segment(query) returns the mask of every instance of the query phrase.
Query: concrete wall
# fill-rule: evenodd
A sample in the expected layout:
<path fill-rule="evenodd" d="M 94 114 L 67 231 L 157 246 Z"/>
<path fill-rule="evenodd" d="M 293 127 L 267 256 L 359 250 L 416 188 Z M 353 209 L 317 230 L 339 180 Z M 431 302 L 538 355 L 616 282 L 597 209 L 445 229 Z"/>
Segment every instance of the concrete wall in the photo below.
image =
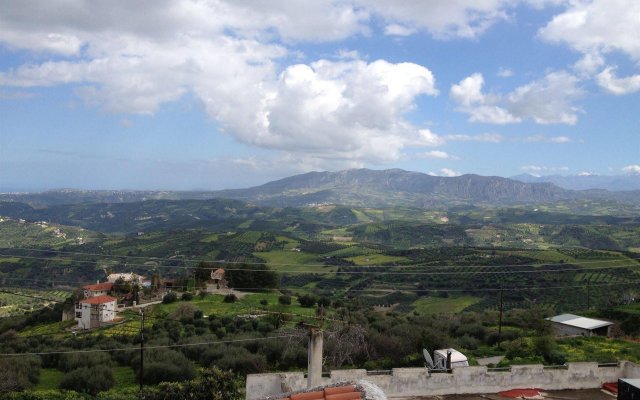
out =
<path fill-rule="evenodd" d="M 494 393 L 515 388 L 529 388 L 534 387 L 550 390 L 599 388 L 604 382 L 615 382 L 620 378 L 629 378 L 640 377 L 640 366 L 624 361 L 617 366 L 599 368 L 597 363 L 570 363 L 566 369 L 546 369 L 541 365 L 513 366 L 511 371 L 491 372 L 484 366 L 453 369 L 453 373 L 429 374 L 425 368 L 393 368 L 391 375 L 368 375 L 366 370 L 357 369 L 332 371 L 330 377 L 322 377 L 322 385 L 344 381 L 350 381 L 364 379 L 379 386 L 389 398 L 403 397 L 454 394 Z M 246 391 L 248 400 L 256 399 L 289 391 L 306 389 L 307 382 L 303 372 L 258 374 L 247 375 Z"/>

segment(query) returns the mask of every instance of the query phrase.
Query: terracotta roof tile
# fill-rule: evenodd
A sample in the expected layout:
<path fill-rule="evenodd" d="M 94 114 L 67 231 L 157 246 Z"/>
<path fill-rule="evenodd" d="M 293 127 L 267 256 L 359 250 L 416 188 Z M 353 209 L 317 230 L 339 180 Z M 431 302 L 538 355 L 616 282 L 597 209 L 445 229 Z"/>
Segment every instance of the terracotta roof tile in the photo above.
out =
<path fill-rule="evenodd" d="M 309 391 L 304 391 L 295 393 L 290 393 L 279 395 L 283 397 L 272 398 L 275 400 L 360 400 L 364 398 L 363 393 L 352 383 L 348 383 L 344 384 L 339 384 L 335 386 L 309 389 Z"/>
<path fill-rule="evenodd" d="M 109 282 L 106 282 L 102 283 L 94 284 L 83 286 L 83 289 L 88 290 L 97 291 L 101 291 L 105 290 L 108 291 L 112 289 L 113 285 L 113 283 Z"/>

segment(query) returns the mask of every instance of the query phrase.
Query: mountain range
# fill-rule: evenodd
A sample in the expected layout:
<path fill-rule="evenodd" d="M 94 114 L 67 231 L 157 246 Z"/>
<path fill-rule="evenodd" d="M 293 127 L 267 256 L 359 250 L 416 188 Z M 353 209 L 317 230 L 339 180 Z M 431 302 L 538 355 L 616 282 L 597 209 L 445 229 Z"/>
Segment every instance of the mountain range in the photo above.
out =
<path fill-rule="evenodd" d="M 0 193 L 0 202 L 14 202 L 13 207 L 20 207 L 17 203 L 24 203 L 36 209 L 64 204 L 95 203 L 126 203 L 150 200 L 205 200 L 215 198 L 228 198 L 259 205 L 278 207 L 298 207 L 323 204 L 337 204 L 370 207 L 416 207 L 421 208 L 437 206 L 468 205 L 504 205 L 550 203 L 562 200 L 599 199 L 618 201 L 637 204 L 640 197 L 636 191 L 615 192 L 597 189 L 585 190 L 570 190 L 548 182 L 522 182 L 532 176 L 520 176 L 518 180 L 492 176 L 482 176 L 470 174 L 454 177 L 441 177 L 398 169 L 381 170 L 352 169 L 335 172 L 311 172 L 281 179 L 251 188 L 214 191 L 173 191 L 61 190 L 55 190 L 39 193 Z"/>

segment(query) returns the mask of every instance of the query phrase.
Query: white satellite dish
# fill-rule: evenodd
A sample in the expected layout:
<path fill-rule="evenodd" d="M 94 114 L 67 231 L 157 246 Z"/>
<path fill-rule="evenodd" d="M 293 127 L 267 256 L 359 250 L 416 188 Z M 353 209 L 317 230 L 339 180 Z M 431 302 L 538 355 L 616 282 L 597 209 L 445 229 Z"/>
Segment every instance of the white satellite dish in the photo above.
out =
<path fill-rule="evenodd" d="M 425 360 L 427 368 L 432 369 L 433 369 L 435 365 L 433 360 L 427 349 L 424 349 L 423 347 L 423 353 Z"/>

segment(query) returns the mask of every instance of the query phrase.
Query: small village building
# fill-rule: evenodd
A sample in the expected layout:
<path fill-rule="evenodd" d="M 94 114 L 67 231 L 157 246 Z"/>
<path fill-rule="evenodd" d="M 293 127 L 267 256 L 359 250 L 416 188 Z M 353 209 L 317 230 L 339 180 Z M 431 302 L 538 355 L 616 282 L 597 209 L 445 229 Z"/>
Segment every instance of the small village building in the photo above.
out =
<path fill-rule="evenodd" d="M 207 292 L 212 293 L 220 289 L 228 289 L 228 282 L 225 278 L 225 270 L 221 268 L 211 271 L 210 278 L 206 283 Z"/>
<path fill-rule="evenodd" d="M 75 319 L 78 323 L 78 328 L 83 329 L 90 329 L 99 327 L 103 324 L 112 321 L 116 318 L 117 302 L 116 298 L 106 295 L 99 295 L 101 296 L 92 297 L 82 300 L 75 304 Z"/>
<path fill-rule="evenodd" d="M 108 282 L 114 283 L 119 280 L 121 280 L 125 282 L 140 283 L 142 284 L 145 279 L 145 277 L 137 274 L 133 272 L 127 273 L 115 273 L 109 274 L 107 278 Z"/>
<path fill-rule="evenodd" d="M 609 336 L 610 329 L 613 324 L 612 322 L 588 318 L 571 314 L 563 314 L 546 319 L 552 323 L 553 331 L 556 336 Z"/>
<path fill-rule="evenodd" d="M 109 294 L 109 293 L 113 288 L 113 283 L 109 282 L 105 282 L 103 283 L 98 283 L 90 285 L 83 286 L 83 293 L 85 299 Z"/>

